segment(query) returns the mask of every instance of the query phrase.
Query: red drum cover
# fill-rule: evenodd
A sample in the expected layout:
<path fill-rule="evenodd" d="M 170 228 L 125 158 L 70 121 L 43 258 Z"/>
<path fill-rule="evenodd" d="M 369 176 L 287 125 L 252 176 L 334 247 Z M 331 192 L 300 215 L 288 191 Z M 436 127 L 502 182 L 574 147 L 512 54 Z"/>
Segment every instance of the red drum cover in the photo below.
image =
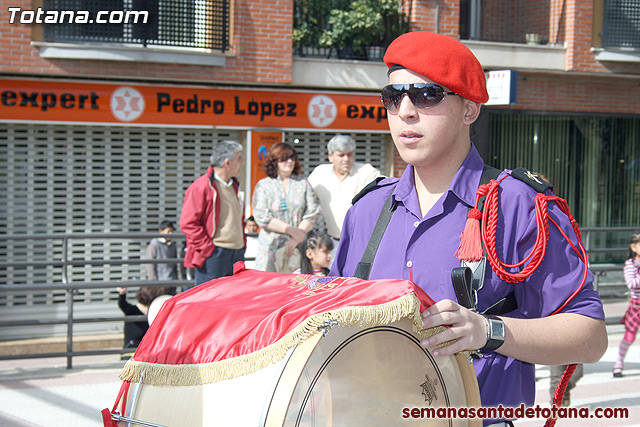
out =
<path fill-rule="evenodd" d="M 439 332 L 441 327 L 423 331 L 421 312 L 435 302 L 422 290 L 410 281 L 397 279 L 365 280 L 354 278 L 283 274 L 244 269 L 243 263 L 236 263 L 234 275 L 213 280 L 176 295 L 165 302 L 132 359 L 127 362 L 120 376 L 123 380 L 138 382 L 143 375 L 145 384 L 184 386 L 212 383 L 252 373 L 281 360 L 290 349 L 318 331 L 328 321 L 337 321 L 342 326 L 371 327 L 385 325 L 404 318 L 411 319 L 414 331 L 425 336 Z"/>

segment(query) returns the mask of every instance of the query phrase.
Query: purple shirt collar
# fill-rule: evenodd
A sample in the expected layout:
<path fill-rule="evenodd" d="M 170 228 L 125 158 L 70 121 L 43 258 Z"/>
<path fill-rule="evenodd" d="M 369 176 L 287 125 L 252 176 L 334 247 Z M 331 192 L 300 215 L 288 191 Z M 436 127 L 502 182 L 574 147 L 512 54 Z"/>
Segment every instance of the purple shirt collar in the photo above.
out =
<path fill-rule="evenodd" d="M 444 213 L 444 203 L 447 198 L 453 195 L 470 207 L 475 205 L 476 194 L 483 170 L 484 162 L 472 142 L 471 144 L 470 151 L 455 175 L 446 193 L 432 208 L 426 217 L 434 217 Z M 408 165 L 398 182 L 394 192 L 394 198 L 397 202 L 401 202 L 416 218 L 421 219 L 420 208 L 415 188 L 414 168 L 412 165 Z"/>

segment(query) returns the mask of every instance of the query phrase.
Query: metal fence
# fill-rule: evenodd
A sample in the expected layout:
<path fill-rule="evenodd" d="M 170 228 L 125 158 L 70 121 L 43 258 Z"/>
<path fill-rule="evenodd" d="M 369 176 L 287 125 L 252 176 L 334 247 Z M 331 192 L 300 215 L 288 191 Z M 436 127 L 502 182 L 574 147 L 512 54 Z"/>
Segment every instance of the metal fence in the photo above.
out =
<path fill-rule="evenodd" d="M 135 264 L 140 265 L 154 263 L 182 263 L 182 258 L 155 260 L 141 258 L 74 260 L 68 253 L 70 240 L 115 239 L 148 239 L 167 236 L 156 233 L 94 233 L 90 234 L 44 234 L 30 235 L 24 234 L 0 235 L 0 242 L 22 240 L 62 240 L 61 259 L 45 261 L 8 261 L 0 262 L 0 269 L 12 268 L 16 269 L 37 266 L 44 266 L 61 268 L 60 282 L 52 283 L 0 284 L 0 297 L 10 293 L 35 293 L 45 291 L 64 291 L 66 295 L 66 320 L 41 318 L 0 321 L 0 328 L 62 324 L 66 325 L 66 352 L 0 356 L 0 360 L 54 357 L 67 357 L 67 367 L 72 368 L 72 358 L 78 356 L 112 354 L 120 354 L 122 349 L 109 349 L 82 351 L 73 351 L 74 325 L 89 323 L 130 322 L 144 320 L 145 316 L 118 316 L 104 317 L 97 315 L 78 317 L 75 308 L 74 295 L 81 290 L 100 289 L 112 289 L 117 286 L 125 288 L 146 286 L 155 287 L 185 286 L 193 284 L 192 280 L 160 281 L 152 281 L 132 280 L 128 281 L 74 282 L 70 279 L 69 268 L 91 265 Z M 635 229 L 631 227 L 609 227 L 607 228 L 582 228 L 582 236 L 589 260 L 602 254 L 608 254 L 609 258 L 607 262 L 590 262 L 590 267 L 595 275 L 594 287 L 597 289 L 600 276 L 611 271 L 621 271 L 627 249 L 628 238 Z M 184 240 L 184 234 L 176 233 L 171 235 L 172 240 Z"/>
<path fill-rule="evenodd" d="M 146 320 L 146 316 L 76 317 L 75 302 L 74 296 L 81 290 L 100 289 L 112 289 L 116 287 L 179 287 L 193 284 L 192 280 L 158 281 L 145 281 L 139 280 L 91 282 L 72 282 L 70 271 L 72 267 L 119 265 L 130 265 L 182 263 L 182 258 L 177 258 L 154 260 L 140 258 L 75 260 L 70 253 L 70 241 L 75 240 L 84 241 L 118 239 L 150 239 L 156 237 L 167 237 L 167 235 L 156 233 L 90 233 L 88 234 L 38 234 L 32 235 L 24 234 L 0 235 L 0 242 L 17 241 L 62 241 L 61 258 L 56 260 L 6 261 L 0 262 L 0 269 L 17 269 L 33 267 L 61 268 L 60 282 L 48 283 L 28 283 L 16 285 L 0 284 L 0 295 L 11 293 L 30 293 L 64 291 L 66 295 L 66 319 L 52 319 L 6 320 L 0 321 L 0 328 L 22 326 L 66 325 L 67 351 L 58 353 L 47 353 L 24 355 L 10 355 L 0 356 L 0 360 L 23 358 L 52 357 L 67 357 L 67 367 L 71 369 L 73 356 L 108 354 L 119 354 L 121 350 L 112 349 L 89 351 L 73 351 L 74 324 L 112 322 L 116 321 L 131 322 Z M 175 233 L 170 235 L 172 240 L 184 240 L 185 236 L 179 233 Z"/>

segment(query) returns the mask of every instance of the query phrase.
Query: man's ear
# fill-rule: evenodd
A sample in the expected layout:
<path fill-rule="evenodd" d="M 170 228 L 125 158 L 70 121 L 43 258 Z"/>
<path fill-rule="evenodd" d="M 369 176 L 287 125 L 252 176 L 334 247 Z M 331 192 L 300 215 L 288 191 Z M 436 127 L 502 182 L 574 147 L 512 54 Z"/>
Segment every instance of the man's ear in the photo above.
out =
<path fill-rule="evenodd" d="M 466 104 L 465 105 L 465 111 L 463 119 L 463 123 L 466 125 L 470 125 L 477 120 L 480 113 L 481 105 L 479 103 L 465 99 Z"/>

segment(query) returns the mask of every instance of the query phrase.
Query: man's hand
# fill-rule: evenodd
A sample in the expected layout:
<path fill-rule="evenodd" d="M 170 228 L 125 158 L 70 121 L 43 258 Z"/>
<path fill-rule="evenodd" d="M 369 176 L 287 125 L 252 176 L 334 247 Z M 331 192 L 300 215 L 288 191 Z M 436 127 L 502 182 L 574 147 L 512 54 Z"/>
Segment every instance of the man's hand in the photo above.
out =
<path fill-rule="evenodd" d="M 116 290 L 120 295 L 125 295 L 127 291 L 127 289 L 123 287 L 117 287 Z"/>
<path fill-rule="evenodd" d="M 450 300 L 446 299 L 438 302 L 427 309 L 423 313 L 423 327 L 427 329 L 439 326 L 448 326 L 445 330 L 422 341 L 422 345 L 426 348 L 433 348 L 433 355 L 438 356 L 451 355 L 466 350 L 476 350 L 485 346 L 487 339 L 487 323 L 485 317 L 477 313 L 465 308 Z M 453 341 L 452 343 L 442 347 L 435 348 L 438 345 L 449 341 Z"/>

